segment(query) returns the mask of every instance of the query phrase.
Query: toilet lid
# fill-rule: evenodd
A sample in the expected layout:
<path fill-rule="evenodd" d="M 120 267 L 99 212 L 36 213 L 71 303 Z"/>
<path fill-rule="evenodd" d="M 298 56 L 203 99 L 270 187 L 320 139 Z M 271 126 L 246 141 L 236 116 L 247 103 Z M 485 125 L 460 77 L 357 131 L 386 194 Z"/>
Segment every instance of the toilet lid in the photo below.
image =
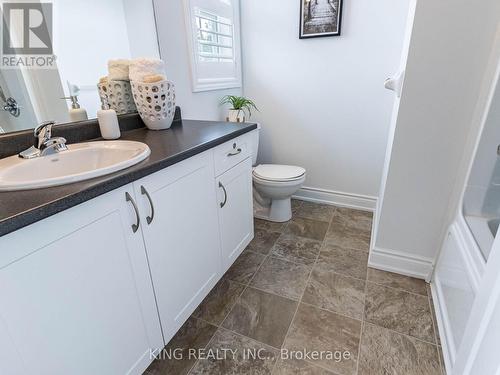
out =
<path fill-rule="evenodd" d="M 307 171 L 303 168 L 294 166 L 282 165 L 264 164 L 256 167 L 253 172 L 256 177 L 266 180 L 277 181 L 286 181 L 296 179 L 302 177 Z"/>

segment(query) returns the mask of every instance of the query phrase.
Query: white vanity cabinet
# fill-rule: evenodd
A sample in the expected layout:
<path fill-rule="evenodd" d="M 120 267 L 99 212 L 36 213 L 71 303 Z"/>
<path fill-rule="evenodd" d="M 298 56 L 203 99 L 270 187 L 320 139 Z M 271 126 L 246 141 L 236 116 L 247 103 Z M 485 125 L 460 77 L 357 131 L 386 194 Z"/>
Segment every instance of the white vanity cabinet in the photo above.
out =
<path fill-rule="evenodd" d="M 212 152 L 207 151 L 135 182 L 134 187 L 139 200 L 142 227 L 165 340 L 168 342 L 221 277 L 219 229 L 217 221 L 216 192 L 214 185 L 214 166 Z"/>
<path fill-rule="evenodd" d="M 253 238 L 254 233 L 253 220 L 252 176 L 252 167 L 251 158 L 247 158 L 217 178 L 216 183 L 218 190 L 218 197 L 219 219 L 221 235 L 222 255 L 222 266 L 225 273 Z"/>
<path fill-rule="evenodd" d="M 251 153 L 243 136 L 232 141 L 189 158 L 129 184 L 0 238 L 0 374 L 141 374 L 153 360 L 151 351 L 163 348 L 211 290 L 253 237 L 252 170 Z"/>
<path fill-rule="evenodd" d="M 126 193 L 134 200 L 134 187 L 130 184 L 0 238 L 0 349 L 0 374 L 83 374 L 140 374 L 150 362 L 150 348 L 161 348 L 163 343 L 144 245 L 140 228 L 133 232 L 131 225 L 137 223 L 132 203 L 126 201 Z M 5 349 L 11 352 L 5 355 Z"/>

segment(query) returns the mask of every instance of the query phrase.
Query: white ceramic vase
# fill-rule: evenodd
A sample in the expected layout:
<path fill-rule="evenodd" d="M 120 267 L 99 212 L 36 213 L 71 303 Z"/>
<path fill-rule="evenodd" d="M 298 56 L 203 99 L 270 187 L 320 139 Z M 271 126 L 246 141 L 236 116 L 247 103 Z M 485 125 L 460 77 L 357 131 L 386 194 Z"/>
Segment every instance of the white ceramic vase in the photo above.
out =
<path fill-rule="evenodd" d="M 139 113 L 143 121 L 148 128 L 152 130 L 161 130 L 170 128 L 174 119 L 175 111 L 175 85 L 171 82 L 166 80 L 152 83 L 147 83 L 131 81 L 133 96 Z"/>
<path fill-rule="evenodd" d="M 232 109 L 228 111 L 228 115 L 226 119 L 227 122 L 232 122 L 243 123 L 246 121 L 245 114 L 243 110 L 236 110 Z"/>

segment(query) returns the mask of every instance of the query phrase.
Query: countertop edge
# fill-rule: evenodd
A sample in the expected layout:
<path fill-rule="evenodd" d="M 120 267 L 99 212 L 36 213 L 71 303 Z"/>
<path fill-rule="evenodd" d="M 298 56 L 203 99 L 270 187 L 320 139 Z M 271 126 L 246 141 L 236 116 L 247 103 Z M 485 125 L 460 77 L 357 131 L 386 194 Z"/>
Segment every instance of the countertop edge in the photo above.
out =
<path fill-rule="evenodd" d="M 78 205 L 154 173 L 215 147 L 237 137 L 257 129 L 257 124 L 251 124 L 251 125 L 197 146 L 186 150 L 153 164 L 147 165 L 140 169 L 132 171 L 129 174 L 116 176 L 93 186 L 63 197 L 48 203 L 20 213 L 6 219 L 0 223 L 0 237 L 4 236 L 8 234 Z"/>

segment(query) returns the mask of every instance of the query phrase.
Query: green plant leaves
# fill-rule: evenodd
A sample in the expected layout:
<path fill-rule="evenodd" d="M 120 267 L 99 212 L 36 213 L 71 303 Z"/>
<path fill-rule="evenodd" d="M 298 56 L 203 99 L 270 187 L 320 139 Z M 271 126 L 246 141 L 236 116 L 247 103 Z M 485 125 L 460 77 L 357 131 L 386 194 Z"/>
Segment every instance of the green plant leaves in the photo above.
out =
<path fill-rule="evenodd" d="M 239 110 L 243 111 L 248 114 L 249 119 L 250 118 L 252 109 L 259 111 L 258 109 L 253 101 L 244 97 L 241 97 L 232 95 L 228 95 L 223 97 L 220 101 L 220 105 L 224 105 L 227 104 L 231 105 L 231 109 L 235 110 Z"/>

